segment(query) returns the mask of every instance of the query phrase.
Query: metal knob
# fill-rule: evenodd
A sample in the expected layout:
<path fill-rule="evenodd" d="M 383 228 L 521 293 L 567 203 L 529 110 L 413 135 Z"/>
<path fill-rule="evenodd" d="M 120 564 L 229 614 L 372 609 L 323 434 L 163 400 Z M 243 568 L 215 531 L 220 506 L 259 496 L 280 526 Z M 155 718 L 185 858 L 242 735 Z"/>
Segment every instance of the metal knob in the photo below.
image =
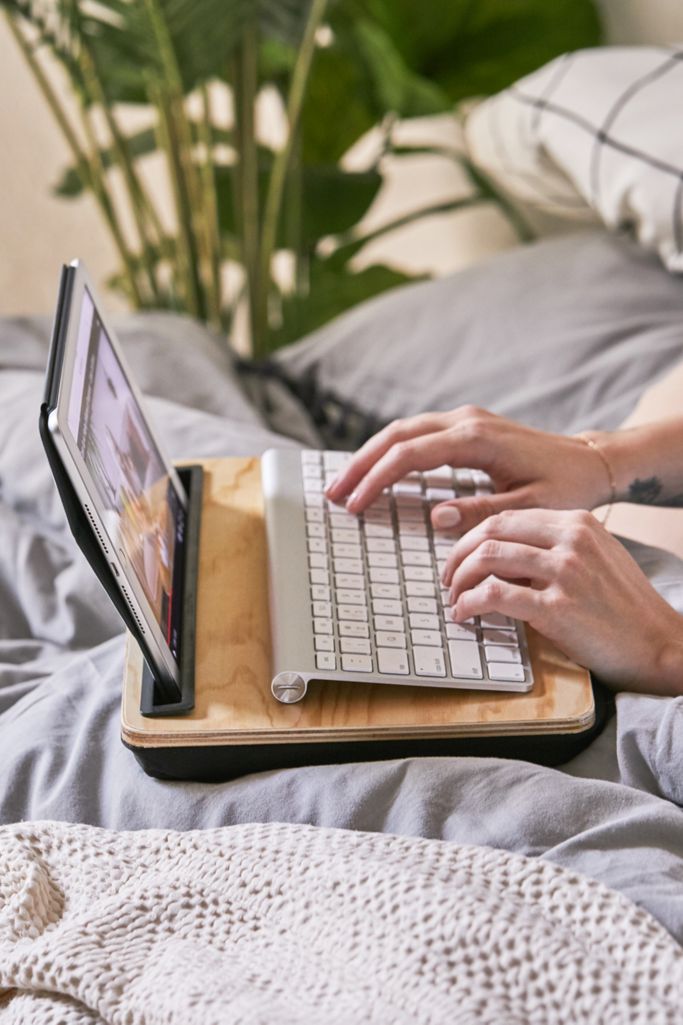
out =
<path fill-rule="evenodd" d="M 305 696 L 307 689 L 307 684 L 301 676 L 296 673 L 290 671 L 280 673 L 272 680 L 271 689 L 274 697 L 282 703 L 289 704 L 295 703 L 299 701 Z"/>

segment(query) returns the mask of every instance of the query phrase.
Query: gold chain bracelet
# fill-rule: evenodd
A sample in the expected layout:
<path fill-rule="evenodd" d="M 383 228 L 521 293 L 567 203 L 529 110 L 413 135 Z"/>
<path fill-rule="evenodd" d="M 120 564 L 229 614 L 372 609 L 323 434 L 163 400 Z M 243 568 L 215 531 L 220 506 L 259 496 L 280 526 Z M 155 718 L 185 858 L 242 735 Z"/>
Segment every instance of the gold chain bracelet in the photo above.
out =
<path fill-rule="evenodd" d="M 603 518 L 600 522 L 605 525 L 607 521 L 611 508 L 615 501 L 617 492 L 616 481 L 612 467 L 603 450 L 592 438 L 584 434 L 578 434 L 574 436 L 580 440 L 597 454 L 604 465 L 608 478 L 610 489 L 610 495 Z"/>

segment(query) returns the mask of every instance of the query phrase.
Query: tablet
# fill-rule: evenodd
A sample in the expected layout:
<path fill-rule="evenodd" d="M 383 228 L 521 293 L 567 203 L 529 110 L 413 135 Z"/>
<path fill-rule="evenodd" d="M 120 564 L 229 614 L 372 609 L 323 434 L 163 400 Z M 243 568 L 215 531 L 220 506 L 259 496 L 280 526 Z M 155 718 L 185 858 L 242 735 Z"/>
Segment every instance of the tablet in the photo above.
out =
<path fill-rule="evenodd" d="M 45 402 L 43 408 L 43 435 L 53 467 L 56 456 L 71 485 L 73 498 L 82 507 L 82 521 L 105 560 L 97 559 L 101 579 L 109 594 L 125 604 L 127 625 L 131 625 L 167 702 L 180 700 L 179 667 L 181 654 L 184 562 L 183 553 L 188 499 L 176 472 L 165 455 L 145 413 L 143 400 L 132 378 L 114 332 L 104 318 L 83 265 L 76 261 L 64 268 L 51 346 Z"/>

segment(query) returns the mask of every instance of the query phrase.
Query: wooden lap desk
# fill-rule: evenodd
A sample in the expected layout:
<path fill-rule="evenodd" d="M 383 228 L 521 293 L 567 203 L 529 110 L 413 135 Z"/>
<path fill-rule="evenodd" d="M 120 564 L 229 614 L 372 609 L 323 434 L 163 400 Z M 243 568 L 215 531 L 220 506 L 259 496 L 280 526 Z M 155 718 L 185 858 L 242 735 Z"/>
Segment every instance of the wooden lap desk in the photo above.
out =
<path fill-rule="evenodd" d="M 228 458 L 202 461 L 204 473 L 196 613 L 195 708 L 188 714 L 158 719 L 140 713 L 142 656 L 133 638 L 128 639 L 122 706 L 122 739 L 151 774 L 176 778 L 227 778 L 260 768 L 395 756 L 399 754 L 502 753 L 533 757 L 534 736 L 546 738 L 547 755 L 536 759 L 552 763 L 572 756 L 571 735 L 586 735 L 594 730 L 595 708 L 589 673 L 566 659 L 546 640 L 528 628 L 528 637 L 536 683 L 527 695 L 350 683 L 311 683 L 306 697 L 296 705 L 282 705 L 271 695 L 271 653 L 268 609 L 266 544 L 258 459 Z M 310 609 L 302 607 L 301 616 L 310 616 Z"/>

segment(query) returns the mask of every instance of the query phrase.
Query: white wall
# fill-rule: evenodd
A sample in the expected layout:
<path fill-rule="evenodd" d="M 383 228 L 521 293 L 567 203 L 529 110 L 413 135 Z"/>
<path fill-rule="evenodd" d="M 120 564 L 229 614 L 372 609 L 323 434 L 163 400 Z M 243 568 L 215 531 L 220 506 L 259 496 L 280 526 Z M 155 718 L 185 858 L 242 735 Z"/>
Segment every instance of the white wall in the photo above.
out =
<path fill-rule="evenodd" d="M 50 189 L 70 155 L 3 19 L 0 17 L 0 137 L 4 143 L 0 160 L 0 313 L 50 312 L 54 305 L 59 263 L 76 255 L 83 256 L 100 286 L 117 264 L 113 245 L 91 198 L 67 202 L 50 195 Z M 402 257 L 409 266 L 444 274 L 514 241 L 510 230 L 495 215 L 471 213 L 435 218 L 376 243 L 369 255 L 374 259 Z M 610 42 L 656 42 L 683 41 L 683 0 L 601 0 Z M 416 174 L 420 176 L 420 203 L 434 201 L 461 186 L 453 170 L 439 161 L 428 164 L 418 159 L 412 166 L 404 163 L 388 182 L 379 205 L 367 222 L 371 228 L 407 203 L 414 204 Z M 433 126 L 411 126 L 413 138 L 434 132 Z M 110 294 L 106 303 L 115 309 L 122 302 Z"/>

